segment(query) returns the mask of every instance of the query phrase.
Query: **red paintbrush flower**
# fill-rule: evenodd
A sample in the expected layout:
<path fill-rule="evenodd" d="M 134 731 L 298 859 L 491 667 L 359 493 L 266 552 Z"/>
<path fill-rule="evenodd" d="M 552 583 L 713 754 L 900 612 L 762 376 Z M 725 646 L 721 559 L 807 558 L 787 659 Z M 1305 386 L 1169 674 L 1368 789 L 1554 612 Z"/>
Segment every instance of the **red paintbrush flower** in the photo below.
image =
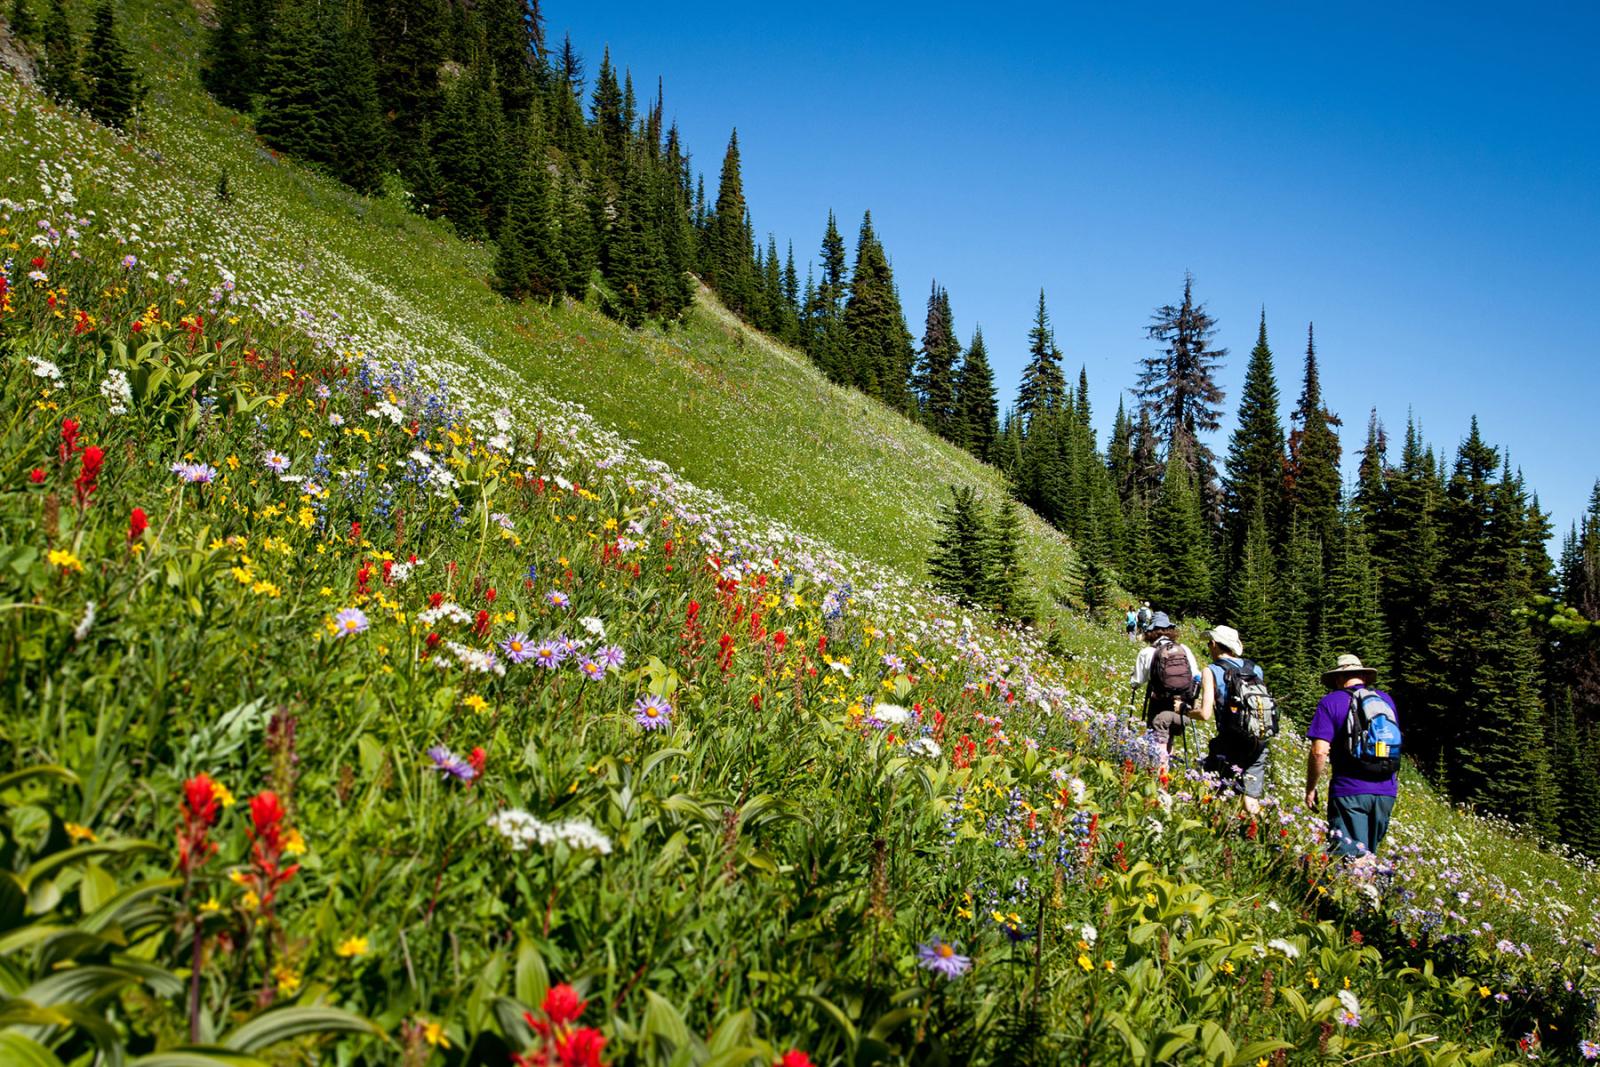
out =
<path fill-rule="evenodd" d="M 77 504 L 80 508 L 86 505 L 88 499 L 97 488 L 97 479 L 103 463 L 104 455 L 102 448 L 91 445 L 83 450 L 80 463 L 80 471 L 74 483 L 74 487 Z"/>
<path fill-rule="evenodd" d="M 128 539 L 130 543 L 137 541 L 148 527 L 148 518 L 142 507 L 134 507 L 130 513 Z"/>

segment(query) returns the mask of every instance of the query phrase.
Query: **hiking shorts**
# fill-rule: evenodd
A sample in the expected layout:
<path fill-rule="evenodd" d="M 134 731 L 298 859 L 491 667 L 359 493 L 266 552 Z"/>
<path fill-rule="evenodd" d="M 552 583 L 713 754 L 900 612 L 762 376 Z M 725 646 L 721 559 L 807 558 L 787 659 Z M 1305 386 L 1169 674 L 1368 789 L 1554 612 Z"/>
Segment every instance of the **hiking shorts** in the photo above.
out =
<path fill-rule="evenodd" d="M 1155 713 L 1150 722 L 1150 728 L 1155 734 L 1158 741 L 1167 753 L 1171 754 L 1174 739 L 1183 733 L 1185 718 L 1174 711 L 1167 710 Z"/>
<path fill-rule="evenodd" d="M 1262 745 L 1259 754 L 1245 762 L 1247 758 L 1221 748 L 1212 740 L 1203 770 L 1218 775 L 1225 787 L 1231 788 L 1234 793 L 1257 799 L 1263 796 L 1270 746 Z"/>
<path fill-rule="evenodd" d="M 1396 797 L 1358 793 L 1352 796 L 1330 797 L 1328 817 L 1329 827 L 1328 852 L 1341 857 L 1375 853 L 1385 836 Z"/>

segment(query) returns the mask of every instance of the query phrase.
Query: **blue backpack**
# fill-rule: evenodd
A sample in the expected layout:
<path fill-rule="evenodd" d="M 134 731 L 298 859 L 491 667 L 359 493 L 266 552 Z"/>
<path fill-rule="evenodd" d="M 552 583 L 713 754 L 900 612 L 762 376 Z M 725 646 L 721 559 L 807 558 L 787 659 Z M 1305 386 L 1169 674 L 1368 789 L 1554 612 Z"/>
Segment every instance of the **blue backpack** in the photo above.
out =
<path fill-rule="evenodd" d="M 1348 761 L 1354 776 L 1373 781 L 1381 781 L 1392 777 L 1399 771 L 1402 737 L 1393 709 L 1375 691 L 1362 687 L 1351 691 L 1345 727 Z"/>

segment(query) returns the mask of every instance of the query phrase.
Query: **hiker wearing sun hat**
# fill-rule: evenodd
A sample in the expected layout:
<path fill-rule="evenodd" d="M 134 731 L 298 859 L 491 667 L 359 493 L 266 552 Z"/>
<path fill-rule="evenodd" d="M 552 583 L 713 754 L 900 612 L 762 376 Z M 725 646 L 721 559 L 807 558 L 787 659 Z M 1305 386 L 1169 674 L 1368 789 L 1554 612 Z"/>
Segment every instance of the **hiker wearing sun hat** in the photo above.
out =
<path fill-rule="evenodd" d="M 1201 675 L 1201 688 L 1196 717 L 1203 721 L 1217 720 L 1217 735 L 1211 740 L 1204 768 L 1244 797 L 1244 806 L 1252 815 L 1259 811 L 1259 800 L 1263 794 L 1271 739 L 1278 731 L 1278 709 L 1266 686 L 1262 669 L 1244 656 L 1242 638 L 1232 626 L 1218 626 L 1205 633 L 1212 662 Z"/>
<path fill-rule="evenodd" d="M 1397 711 L 1391 695 L 1376 688 L 1377 672 L 1352 654 L 1339 655 L 1335 667 L 1322 675 L 1322 684 L 1330 692 L 1320 700 L 1306 736 L 1312 742 L 1307 762 L 1305 804 L 1314 811 L 1317 806 L 1317 785 L 1331 757 L 1332 771 L 1328 797 L 1329 851 L 1341 856 L 1374 854 L 1385 836 L 1396 799 L 1400 743 Z"/>

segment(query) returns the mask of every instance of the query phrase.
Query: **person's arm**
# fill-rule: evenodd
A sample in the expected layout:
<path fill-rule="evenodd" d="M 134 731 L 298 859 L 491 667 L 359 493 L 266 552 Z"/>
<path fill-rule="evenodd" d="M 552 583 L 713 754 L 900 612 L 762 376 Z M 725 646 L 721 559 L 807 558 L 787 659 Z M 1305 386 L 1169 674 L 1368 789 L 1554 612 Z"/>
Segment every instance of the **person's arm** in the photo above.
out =
<path fill-rule="evenodd" d="M 1213 718 L 1216 696 L 1216 684 L 1214 672 L 1208 669 L 1201 672 L 1201 687 L 1199 700 L 1193 712 L 1192 717 L 1200 721 L 1209 721 Z"/>
<path fill-rule="evenodd" d="M 1316 810 L 1317 806 L 1317 786 L 1326 766 L 1330 751 L 1330 744 L 1327 740 L 1316 739 L 1311 742 L 1308 753 L 1306 772 L 1306 787 L 1304 800 L 1308 809 Z"/>

